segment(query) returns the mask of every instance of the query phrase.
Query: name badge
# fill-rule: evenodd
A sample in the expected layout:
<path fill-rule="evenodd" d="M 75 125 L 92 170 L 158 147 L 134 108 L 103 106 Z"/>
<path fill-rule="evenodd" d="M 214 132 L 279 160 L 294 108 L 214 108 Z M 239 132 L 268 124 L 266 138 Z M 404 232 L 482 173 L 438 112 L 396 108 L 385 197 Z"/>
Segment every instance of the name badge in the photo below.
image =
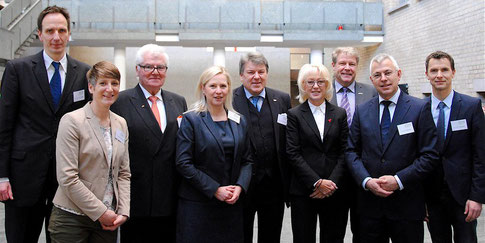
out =
<path fill-rule="evenodd" d="M 414 130 L 414 128 L 412 122 L 408 122 L 403 124 L 397 125 L 398 131 L 400 136 L 412 133 L 416 132 Z"/>
<path fill-rule="evenodd" d="M 231 111 L 229 111 L 228 114 L 228 118 L 239 124 L 240 122 L 240 115 L 237 114 Z"/>
<path fill-rule="evenodd" d="M 287 125 L 287 114 L 285 113 L 280 113 L 282 114 L 278 114 L 277 120 L 277 124 L 278 123 L 285 126 Z"/>
<path fill-rule="evenodd" d="M 449 122 L 451 123 L 452 132 L 453 131 L 468 130 L 466 119 L 460 119 L 462 120 L 457 120 Z"/>
<path fill-rule="evenodd" d="M 115 138 L 122 143 L 125 143 L 126 135 L 124 134 L 125 133 L 119 130 L 117 130 L 115 134 Z"/>
<path fill-rule="evenodd" d="M 180 128 L 182 120 L 183 116 L 182 118 L 182 115 L 179 115 L 177 118 L 178 127 Z"/>
<path fill-rule="evenodd" d="M 73 94 L 73 102 L 76 102 L 85 100 L 85 94 L 84 90 L 77 90 L 79 91 L 74 91 Z"/>

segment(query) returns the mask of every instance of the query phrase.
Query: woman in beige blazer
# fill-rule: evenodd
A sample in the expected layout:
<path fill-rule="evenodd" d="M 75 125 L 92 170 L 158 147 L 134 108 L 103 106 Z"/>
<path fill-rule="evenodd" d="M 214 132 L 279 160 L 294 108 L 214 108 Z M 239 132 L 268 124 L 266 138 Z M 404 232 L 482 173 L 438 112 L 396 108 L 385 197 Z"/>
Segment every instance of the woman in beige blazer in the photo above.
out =
<path fill-rule="evenodd" d="M 130 176 L 128 146 L 128 132 L 127 125 L 124 119 L 109 110 L 110 106 L 116 101 L 119 92 L 120 74 L 118 70 L 113 64 L 104 61 L 95 64 L 87 74 L 89 91 L 94 99 L 82 108 L 66 114 L 61 118 L 56 143 L 57 177 L 59 184 L 53 203 L 54 207 L 50 218 L 49 231 L 53 242 L 116 242 L 117 234 L 115 230 L 128 219 L 130 210 Z M 73 99 L 79 95 L 74 92 Z"/>

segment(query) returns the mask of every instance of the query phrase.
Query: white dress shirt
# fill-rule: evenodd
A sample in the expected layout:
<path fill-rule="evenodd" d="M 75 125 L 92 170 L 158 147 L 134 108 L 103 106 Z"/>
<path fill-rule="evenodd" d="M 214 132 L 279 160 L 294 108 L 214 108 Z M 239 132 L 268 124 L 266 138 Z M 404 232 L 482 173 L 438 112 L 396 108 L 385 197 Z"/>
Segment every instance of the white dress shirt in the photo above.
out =
<path fill-rule="evenodd" d="M 47 70 L 48 78 L 49 83 L 50 83 L 55 72 L 55 69 L 51 62 L 55 61 L 49 56 L 47 54 L 44 49 L 43 54 L 44 62 L 46 70 Z M 67 70 L 67 58 L 65 53 L 63 57 L 59 62 L 60 63 L 59 70 L 59 71 L 61 79 L 61 91 L 62 91 L 65 85 L 66 76 Z"/>
<path fill-rule="evenodd" d="M 318 128 L 320 135 L 321 140 L 323 141 L 324 130 L 325 118 L 325 111 L 326 105 L 324 101 L 320 106 L 317 106 L 313 105 L 309 100 L 308 102 L 309 106 L 311 111 L 312 111 L 313 116 Z"/>

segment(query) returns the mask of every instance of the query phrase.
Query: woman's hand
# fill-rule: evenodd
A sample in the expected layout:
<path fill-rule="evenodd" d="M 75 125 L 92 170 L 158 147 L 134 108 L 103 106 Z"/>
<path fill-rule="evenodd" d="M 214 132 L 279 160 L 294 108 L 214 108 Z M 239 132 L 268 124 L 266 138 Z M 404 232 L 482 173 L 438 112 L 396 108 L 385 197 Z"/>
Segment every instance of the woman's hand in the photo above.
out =
<path fill-rule="evenodd" d="M 101 224 L 103 227 L 104 229 L 104 226 L 112 226 L 117 216 L 117 214 L 113 211 L 108 209 L 108 210 L 105 211 L 102 216 L 98 219 Z"/>
<path fill-rule="evenodd" d="M 102 227 L 105 231 L 106 230 L 114 231 L 115 230 L 123 224 L 127 220 L 127 216 L 123 215 L 117 215 L 116 219 L 114 220 L 113 225 L 109 226 L 103 225 L 102 223 Z"/>
<path fill-rule="evenodd" d="M 217 199 L 221 201 L 225 201 L 232 198 L 233 197 L 233 193 L 234 191 L 233 186 L 223 186 L 218 188 L 214 195 Z"/>
<path fill-rule="evenodd" d="M 233 192 L 233 193 L 231 198 L 226 200 L 226 203 L 231 204 L 231 205 L 236 203 L 239 198 L 240 194 L 242 190 L 242 188 L 238 185 L 234 186 L 230 186 L 230 187 Z"/>

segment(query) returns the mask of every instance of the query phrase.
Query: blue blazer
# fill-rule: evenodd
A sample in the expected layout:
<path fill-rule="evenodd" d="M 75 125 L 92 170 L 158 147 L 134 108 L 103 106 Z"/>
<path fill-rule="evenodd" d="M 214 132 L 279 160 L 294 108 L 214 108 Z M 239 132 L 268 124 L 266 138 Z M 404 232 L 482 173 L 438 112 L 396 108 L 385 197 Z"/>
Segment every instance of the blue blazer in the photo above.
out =
<path fill-rule="evenodd" d="M 454 199 L 463 207 L 468 199 L 481 203 L 485 203 L 485 120 L 481 105 L 481 101 L 477 98 L 475 98 L 455 92 L 452 103 L 451 110 L 444 147 L 441 153 L 441 159 L 443 170 L 443 174 L 439 173 L 435 173 L 433 182 L 428 185 L 430 196 L 430 200 L 436 200 L 440 192 L 443 185 L 443 175 L 446 180 L 451 193 Z M 466 120 L 467 129 L 453 131 L 451 122 L 459 120 Z"/>
<path fill-rule="evenodd" d="M 395 110 L 389 132 L 390 137 L 387 144 L 382 144 L 381 139 L 379 119 L 379 101 L 376 97 L 357 107 L 352 124 L 348 141 L 348 147 L 345 155 L 347 164 L 354 178 L 359 185 L 358 198 L 358 211 L 363 215 L 369 217 L 384 217 L 394 220 L 421 220 L 425 217 L 424 194 L 422 180 L 431 173 L 438 163 L 438 152 L 436 148 L 437 139 L 436 128 L 432 119 L 429 103 L 401 92 Z M 387 198 L 383 198 L 376 196 L 371 192 L 362 188 L 361 184 L 366 177 L 378 178 L 383 175 L 397 175 L 403 184 L 404 190 L 397 190 Z M 415 132 L 399 135 L 398 125 L 411 122 Z"/>
<path fill-rule="evenodd" d="M 199 112 L 191 111 L 184 114 L 177 136 L 176 168 L 183 178 L 179 190 L 179 197 L 194 201 L 208 201 L 213 199 L 216 191 L 220 186 L 225 174 L 224 169 L 225 157 L 223 145 L 222 141 L 216 129 L 216 125 L 213 121 L 208 112 Z M 230 179 L 230 185 L 240 185 L 244 191 L 247 191 L 250 181 L 252 172 L 252 157 L 250 151 L 249 139 L 246 120 L 241 115 L 239 124 L 232 120 L 228 119 L 230 125 L 233 132 L 235 142 L 234 153 L 234 157 Z"/>

